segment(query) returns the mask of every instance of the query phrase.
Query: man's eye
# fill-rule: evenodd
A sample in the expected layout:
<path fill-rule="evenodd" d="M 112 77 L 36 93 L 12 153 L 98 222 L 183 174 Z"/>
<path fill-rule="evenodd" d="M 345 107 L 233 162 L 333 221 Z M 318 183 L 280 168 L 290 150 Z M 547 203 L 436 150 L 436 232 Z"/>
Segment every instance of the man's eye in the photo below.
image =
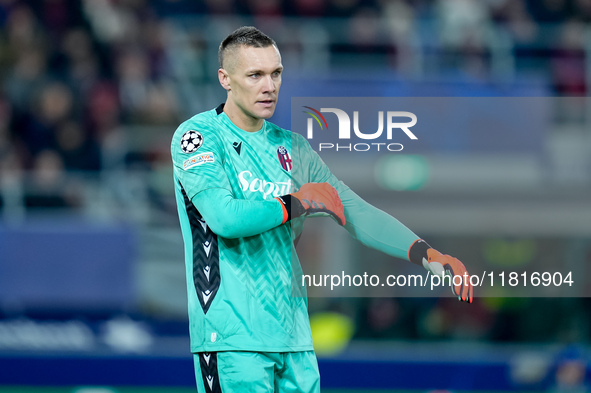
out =
<path fill-rule="evenodd" d="M 256 78 L 260 77 L 260 74 L 258 73 L 253 73 L 255 74 L 250 74 L 251 79 L 252 78 Z"/>

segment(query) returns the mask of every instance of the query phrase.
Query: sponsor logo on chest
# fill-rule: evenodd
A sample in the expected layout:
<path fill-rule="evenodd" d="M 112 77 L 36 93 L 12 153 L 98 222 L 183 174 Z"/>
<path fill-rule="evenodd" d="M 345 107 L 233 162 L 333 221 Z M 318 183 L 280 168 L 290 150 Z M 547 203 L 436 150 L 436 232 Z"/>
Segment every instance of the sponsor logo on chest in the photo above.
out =
<path fill-rule="evenodd" d="M 271 199 L 283 195 L 289 194 L 291 191 L 291 179 L 283 182 L 273 182 L 258 178 L 252 172 L 245 170 L 240 172 L 238 176 L 240 187 L 243 192 L 262 193 L 263 199 Z"/>

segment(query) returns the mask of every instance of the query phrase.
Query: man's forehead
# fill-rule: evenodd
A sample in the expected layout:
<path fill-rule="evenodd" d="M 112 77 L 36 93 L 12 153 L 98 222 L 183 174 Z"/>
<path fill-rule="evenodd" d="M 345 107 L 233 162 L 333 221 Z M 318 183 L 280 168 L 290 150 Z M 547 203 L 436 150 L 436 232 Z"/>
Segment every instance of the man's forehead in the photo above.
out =
<path fill-rule="evenodd" d="M 262 67 L 267 68 L 275 68 L 281 66 L 281 57 L 277 48 L 273 45 L 266 47 L 255 47 L 243 45 L 235 49 L 235 60 L 240 67 L 244 69 L 249 69 L 254 68 L 258 69 Z"/>

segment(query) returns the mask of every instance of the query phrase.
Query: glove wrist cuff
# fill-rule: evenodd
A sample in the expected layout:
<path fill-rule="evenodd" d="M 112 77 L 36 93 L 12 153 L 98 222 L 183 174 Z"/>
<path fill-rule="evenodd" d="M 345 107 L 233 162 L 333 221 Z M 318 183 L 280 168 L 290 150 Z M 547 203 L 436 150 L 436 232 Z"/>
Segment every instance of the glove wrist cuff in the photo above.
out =
<path fill-rule="evenodd" d="M 420 266 L 423 266 L 423 258 L 428 260 L 427 250 L 431 249 L 430 245 L 422 239 L 418 239 L 411 245 L 408 251 L 408 260 Z"/>
<path fill-rule="evenodd" d="M 283 219 L 282 224 L 294 218 L 296 218 L 304 214 L 306 210 L 305 209 L 299 199 L 290 194 L 281 196 L 275 198 L 281 203 L 283 210 Z"/>

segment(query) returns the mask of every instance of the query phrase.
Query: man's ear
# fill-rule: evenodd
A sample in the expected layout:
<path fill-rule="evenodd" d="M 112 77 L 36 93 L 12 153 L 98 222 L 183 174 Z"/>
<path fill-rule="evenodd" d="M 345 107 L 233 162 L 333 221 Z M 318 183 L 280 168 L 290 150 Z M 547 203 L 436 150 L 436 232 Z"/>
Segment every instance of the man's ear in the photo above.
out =
<path fill-rule="evenodd" d="M 228 73 L 225 69 L 221 68 L 218 71 L 218 78 L 221 85 L 225 90 L 229 91 L 231 90 L 230 83 L 230 77 Z"/>

